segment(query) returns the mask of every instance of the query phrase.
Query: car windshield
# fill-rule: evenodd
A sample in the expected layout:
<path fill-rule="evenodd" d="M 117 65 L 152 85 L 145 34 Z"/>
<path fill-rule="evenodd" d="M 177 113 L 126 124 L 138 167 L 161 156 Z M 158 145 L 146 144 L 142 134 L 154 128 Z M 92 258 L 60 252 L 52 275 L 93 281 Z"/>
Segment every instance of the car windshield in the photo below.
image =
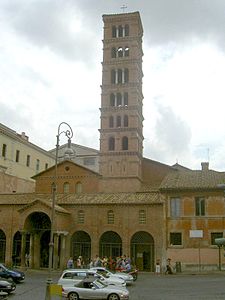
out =
<path fill-rule="evenodd" d="M 108 285 L 106 284 L 105 284 L 101 281 L 100 280 L 96 280 L 95 279 L 94 284 L 96 287 L 101 289 L 106 287 Z"/>

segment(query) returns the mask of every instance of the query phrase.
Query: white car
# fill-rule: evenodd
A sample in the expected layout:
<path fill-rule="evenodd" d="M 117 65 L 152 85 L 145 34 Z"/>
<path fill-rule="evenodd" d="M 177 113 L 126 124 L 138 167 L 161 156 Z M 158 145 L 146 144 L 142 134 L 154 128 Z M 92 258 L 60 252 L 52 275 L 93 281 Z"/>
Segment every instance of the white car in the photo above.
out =
<path fill-rule="evenodd" d="M 63 285 L 61 286 L 68 285 L 73 286 L 78 284 L 78 283 L 88 277 L 90 281 L 94 281 L 94 280 L 98 279 L 102 282 L 108 285 L 126 286 L 126 282 L 123 279 L 115 277 L 106 276 L 99 273 L 95 270 L 83 269 L 66 269 L 68 270 L 64 270 L 60 277 L 58 281 L 58 284 Z"/>
<path fill-rule="evenodd" d="M 132 284 L 134 280 L 133 276 L 127 273 L 119 272 L 112 273 L 112 272 L 107 269 L 103 267 L 92 267 L 94 268 L 90 268 L 90 270 L 94 270 L 98 272 L 100 274 L 104 275 L 108 278 L 118 278 L 123 279 L 126 283 L 128 285 Z"/>
<path fill-rule="evenodd" d="M 113 285 L 106 285 L 101 282 L 102 281 L 96 280 L 93 282 L 82 281 L 76 286 L 66 286 L 68 285 L 63 286 L 62 291 L 62 295 L 67 299 L 72 300 L 87 299 L 87 300 L 91 299 L 95 299 L 102 300 L 100 299 L 109 300 L 129 300 L 129 292 L 125 287 L 121 287 Z"/>

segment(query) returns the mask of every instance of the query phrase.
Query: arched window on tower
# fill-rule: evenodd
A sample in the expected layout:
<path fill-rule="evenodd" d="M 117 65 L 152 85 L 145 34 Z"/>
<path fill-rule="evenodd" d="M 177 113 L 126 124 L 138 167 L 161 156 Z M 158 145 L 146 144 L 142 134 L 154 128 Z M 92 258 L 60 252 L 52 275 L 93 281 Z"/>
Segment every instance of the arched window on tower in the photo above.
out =
<path fill-rule="evenodd" d="M 115 47 L 114 46 L 111 50 L 111 56 L 112 58 L 116 58 L 116 55 L 117 51 Z"/>
<path fill-rule="evenodd" d="M 112 37 L 115 38 L 116 36 L 117 29 L 116 26 L 112 26 Z"/>
<path fill-rule="evenodd" d="M 128 106 L 128 92 L 125 92 L 124 95 L 124 106 Z"/>
<path fill-rule="evenodd" d="M 123 37 L 123 29 L 122 25 L 119 25 L 118 30 L 118 35 L 119 37 Z"/>
<path fill-rule="evenodd" d="M 128 83 L 129 81 L 129 70 L 126 68 L 125 67 L 124 74 L 124 83 Z"/>
<path fill-rule="evenodd" d="M 123 73 L 122 69 L 118 69 L 118 82 L 119 84 L 123 83 Z"/>
<path fill-rule="evenodd" d="M 116 125 L 117 127 L 121 127 L 121 116 L 117 116 L 116 121 Z"/>
<path fill-rule="evenodd" d="M 114 137 L 110 137 L 108 143 L 109 152 L 110 151 L 114 151 L 115 149 L 115 138 Z"/>
<path fill-rule="evenodd" d="M 124 121 L 123 119 L 124 123 L 124 127 L 128 127 L 128 115 L 124 115 Z"/>
<path fill-rule="evenodd" d="M 124 52 L 125 57 L 128 57 L 129 55 L 129 48 L 130 47 L 126 46 Z"/>
<path fill-rule="evenodd" d="M 129 25 L 127 23 L 125 26 L 125 36 L 129 36 Z"/>
<path fill-rule="evenodd" d="M 113 116 L 110 116 L 109 119 L 109 128 L 113 128 L 114 126 L 114 120 Z"/>
<path fill-rule="evenodd" d="M 124 136 L 122 139 L 122 150 L 128 150 L 128 137 Z"/>
<path fill-rule="evenodd" d="M 118 57 L 123 57 L 123 49 L 124 48 L 120 47 L 118 49 Z"/>
<path fill-rule="evenodd" d="M 112 69 L 111 72 L 111 83 L 114 84 L 116 83 L 116 70 Z"/>
<path fill-rule="evenodd" d="M 110 96 L 110 106 L 114 107 L 115 105 L 115 94 L 111 93 Z"/>
<path fill-rule="evenodd" d="M 117 106 L 121 106 L 122 104 L 122 97 L 121 93 L 117 93 Z"/>

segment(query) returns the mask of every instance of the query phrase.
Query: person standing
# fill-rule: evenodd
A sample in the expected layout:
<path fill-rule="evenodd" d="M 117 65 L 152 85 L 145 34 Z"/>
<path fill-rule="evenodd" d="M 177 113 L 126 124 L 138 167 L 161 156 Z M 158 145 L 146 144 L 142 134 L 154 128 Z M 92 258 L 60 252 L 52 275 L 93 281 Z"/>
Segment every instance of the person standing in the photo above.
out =
<path fill-rule="evenodd" d="M 155 273 L 156 275 L 160 275 L 161 274 L 161 270 L 160 259 L 158 259 L 156 260 Z"/>
<path fill-rule="evenodd" d="M 70 269 L 74 268 L 74 265 L 72 257 L 71 256 L 67 262 L 67 268 Z"/>

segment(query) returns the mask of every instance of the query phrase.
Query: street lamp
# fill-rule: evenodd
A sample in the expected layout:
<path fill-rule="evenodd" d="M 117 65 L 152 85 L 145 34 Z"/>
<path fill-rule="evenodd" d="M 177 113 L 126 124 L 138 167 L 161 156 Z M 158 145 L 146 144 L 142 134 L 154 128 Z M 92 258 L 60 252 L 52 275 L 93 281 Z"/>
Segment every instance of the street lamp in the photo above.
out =
<path fill-rule="evenodd" d="M 57 140 L 56 147 L 55 160 L 54 181 L 52 185 L 52 197 L 51 218 L 51 227 L 50 232 L 49 253 L 49 277 L 47 280 L 46 296 L 45 298 L 46 300 L 50 300 L 51 299 L 50 290 L 50 284 L 52 284 L 52 270 L 54 266 L 53 252 L 54 248 L 54 239 L 55 219 L 55 207 L 57 196 L 57 172 L 58 156 L 60 135 L 64 133 L 65 135 L 68 139 L 68 148 L 70 148 L 71 142 L 72 136 L 73 138 L 73 133 L 72 129 L 69 124 L 65 122 L 61 122 L 58 127 L 58 131 L 56 136 Z M 61 130 L 62 125 L 68 126 L 67 130 Z"/>

